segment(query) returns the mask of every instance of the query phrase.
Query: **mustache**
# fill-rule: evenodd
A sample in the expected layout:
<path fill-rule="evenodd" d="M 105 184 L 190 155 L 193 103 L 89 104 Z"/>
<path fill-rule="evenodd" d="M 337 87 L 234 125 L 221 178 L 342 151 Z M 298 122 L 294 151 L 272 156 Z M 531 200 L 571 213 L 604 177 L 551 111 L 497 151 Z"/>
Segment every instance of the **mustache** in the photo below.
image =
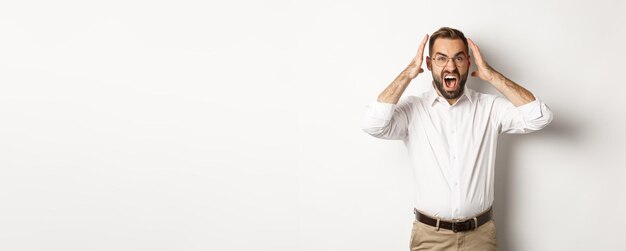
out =
<path fill-rule="evenodd" d="M 457 70 L 455 70 L 451 72 L 447 71 L 442 72 L 441 75 L 442 76 L 449 73 L 458 75 L 459 76 L 461 75 L 459 71 Z"/>

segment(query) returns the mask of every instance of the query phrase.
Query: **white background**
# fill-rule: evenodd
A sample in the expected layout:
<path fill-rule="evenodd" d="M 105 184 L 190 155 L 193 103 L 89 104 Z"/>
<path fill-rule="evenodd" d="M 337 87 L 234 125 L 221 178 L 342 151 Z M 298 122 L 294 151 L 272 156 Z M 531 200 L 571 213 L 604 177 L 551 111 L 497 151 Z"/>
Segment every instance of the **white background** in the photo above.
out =
<path fill-rule="evenodd" d="M 622 194 L 626 180 L 624 116 L 625 8 L 624 1 L 520 1 L 512 4 L 499 1 L 247 1 L 180 1 L 17 1 L 0 3 L 0 250 L 408 250 L 412 215 L 410 168 L 403 142 L 378 140 L 359 130 L 365 105 L 373 101 L 411 60 L 422 37 L 444 25 L 460 29 L 477 43 L 491 65 L 544 100 L 555 114 L 554 121 L 544 130 L 526 135 L 507 135 L 500 138 L 497 160 L 495 211 L 501 250 L 623 250 L 626 203 Z M 413 81 L 404 95 L 414 95 L 429 88 L 431 77 L 428 71 Z M 498 93 L 489 84 L 470 78 L 468 85 L 483 92 Z"/>

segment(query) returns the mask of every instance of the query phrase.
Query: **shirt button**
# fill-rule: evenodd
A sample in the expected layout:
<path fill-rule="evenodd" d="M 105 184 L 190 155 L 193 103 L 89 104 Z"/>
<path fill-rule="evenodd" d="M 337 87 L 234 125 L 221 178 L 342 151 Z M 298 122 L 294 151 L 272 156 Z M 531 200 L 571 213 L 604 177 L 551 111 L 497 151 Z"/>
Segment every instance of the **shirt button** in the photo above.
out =
<path fill-rule="evenodd" d="M 453 159 L 456 159 L 456 156 L 452 156 Z"/>
<path fill-rule="evenodd" d="M 454 182 L 454 186 L 458 186 L 458 182 Z"/>
<path fill-rule="evenodd" d="M 454 134 L 455 132 L 455 130 L 452 130 L 451 133 Z"/>

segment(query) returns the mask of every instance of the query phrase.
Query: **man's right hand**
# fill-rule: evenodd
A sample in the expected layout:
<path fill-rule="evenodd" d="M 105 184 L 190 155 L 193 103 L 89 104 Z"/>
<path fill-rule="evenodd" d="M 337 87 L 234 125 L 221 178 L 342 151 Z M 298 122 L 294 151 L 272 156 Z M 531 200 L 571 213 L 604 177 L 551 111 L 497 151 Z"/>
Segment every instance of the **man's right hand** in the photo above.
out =
<path fill-rule="evenodd" d="M 408 76 L 411 80 L 415 78 L 418 74 L 424 72 L 423 68 L 421 68 L 423 61 L 423 54 L 425 46 L 428 40 L 429 35 L 427 33 L 419 46 L 419 48 L 417 54 L 413 59 L 407 68 L 407 72 Z"/>
<path fill-rule="evenodd" d="M 421 68 L 423 60 L 423 52 L 426 44 L 428 40 L 428 34 L 426 34 L 419 47 L 417 54 L 407 68 L 402 71 L 396 78 L 378 97 L 377 101 L 380 102 L 393 104 L 397 104 L 401 96 L 412 79 L 414 79 L 418 74 L 423 72 L 424 70 Z"/>

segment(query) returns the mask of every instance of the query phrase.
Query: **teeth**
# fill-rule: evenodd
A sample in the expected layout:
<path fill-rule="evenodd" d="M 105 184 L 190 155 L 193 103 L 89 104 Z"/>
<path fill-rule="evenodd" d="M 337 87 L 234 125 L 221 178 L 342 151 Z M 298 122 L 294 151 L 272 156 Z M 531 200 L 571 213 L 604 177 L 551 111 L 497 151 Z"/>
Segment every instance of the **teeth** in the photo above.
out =
<path fill-rule="evenodd" d="M 456 77 L 454 76 L 445 76 L 445 79 L 456 79 Z"/>

